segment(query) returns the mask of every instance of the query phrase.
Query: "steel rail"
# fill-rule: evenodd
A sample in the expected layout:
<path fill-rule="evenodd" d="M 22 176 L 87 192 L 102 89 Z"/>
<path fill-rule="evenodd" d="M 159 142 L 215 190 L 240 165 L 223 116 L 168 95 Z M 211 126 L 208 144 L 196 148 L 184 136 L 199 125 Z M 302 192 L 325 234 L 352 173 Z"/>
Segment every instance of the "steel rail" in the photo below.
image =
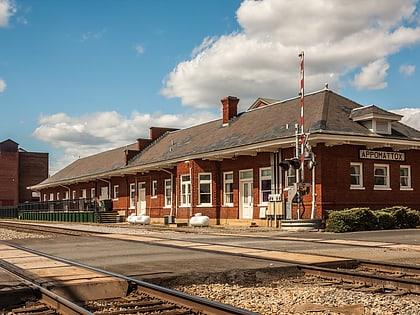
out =
<path fill-rule="evenodd" d="M 416 294 L 420 294 L 420 281 L 413 279 L 404 279 L 393 277 L 372 274 L 368 274 L 356 271 L 350 270 L 334 269 L 322 267 L 305 265 L 298 265 L 297 268 L 306 274 L 314 275 L 314 276 L 344 281 L 360 283 L 371 286 L 376 286 L 387 289 L 398 290 L 404 290 L 410 293 Z"/>
<path fill-rule="evenodd" d="M 385 262 L 378 262 L 366 260 L 359 260 L 358 263 L 358 267 L 364 267 L 375 270 L 384 272 L 395 273 L 406 274 L 420 276 L 420 266 L 415 265 L 401 264 L 397 264 Z"/>
<path fill-rule="evenodd" d="M 37 293 L 38 301 L 42 302 L 52 308 L 59 313 L 65 315 L 95 315 L 86 309 L 59 295 L 43 287 L 22 274 L 15 268 L 10 264 L 3 261 L 2 260 L 0 268 L 17 278 L 24 284 L 33 289 Z"/>
<path fill-rule="evenodd" d="M 43 253 L 38 251 L 13 244 L 7 244 L 7 245 L 15 248 L 21 250 L 48 258 L 75 266 L 87 269 L 104 274 L 125 280 L 136 285 L 142 292 L 170 302 L 182 305 L 189 308 L 201 311 L 207 315 L 258 315 L 258 313 L 238 308 L 233 306 L 210 300 L 183 292 L 167 288 L 140 280 L 111 272 L 77 262 L 72 261 L 62 258 Z"/>

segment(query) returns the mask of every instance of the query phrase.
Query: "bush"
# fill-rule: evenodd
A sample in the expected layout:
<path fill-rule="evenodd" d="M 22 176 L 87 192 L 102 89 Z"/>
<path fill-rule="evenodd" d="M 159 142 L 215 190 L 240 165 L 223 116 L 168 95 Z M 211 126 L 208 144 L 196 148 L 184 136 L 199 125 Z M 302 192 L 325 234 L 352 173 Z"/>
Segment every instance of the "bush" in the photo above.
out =
<path fill-rule="evenodd" d="M 376 223 L 377 221 L 375 216 L 372 211 L 367 208 L 355 208 L 339 211 L 334 211 L 330 212 L 327 222 L 326 230 L 332 232 L 347 232 L 367 230 L 375 229 L 377 225 Z"/>
<path fill-rule="evenodd" d="M 389 212 L 388 212 L 381 210 L 377 210 L 379 211 L 374 211 L 377 221 L 377 229 L 384 229 L 382 230 L 391 229 L 395 229 L 396 227 L 396 221 L 394 216 Z"/>
<path fill-rule="evenodd" d="M 374 211 L 373 211 L 368 208 L 356 208 L 337 211 L 329 211 L 326 226 L 326 231 L 333 232 L 346 232 L 361 231 L 381 229 L 393 229 L 414 228 L 420 225 L 420 212 L 403 206 L 396 206 Z"/>
<path fill-rule="evenodd" d="M 381 210 L 388 213 L 389 213 L 394 217 L 395 223 L 395 228 L 398 229 L 410 228 L 414 228 L 419 225 L 420 221 L 420 212 L 411 209 L 407 207 L 401 206 L 395 206 L 393 207 L 386 208 Z"/>

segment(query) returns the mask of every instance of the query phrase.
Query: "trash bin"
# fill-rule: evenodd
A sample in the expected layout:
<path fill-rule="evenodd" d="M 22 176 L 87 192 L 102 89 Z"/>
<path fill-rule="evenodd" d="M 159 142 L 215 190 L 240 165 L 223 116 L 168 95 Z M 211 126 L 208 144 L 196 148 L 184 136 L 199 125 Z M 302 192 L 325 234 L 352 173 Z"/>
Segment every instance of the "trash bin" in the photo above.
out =
<path fill-rule="evenodd" d="M 167 225 L 169 224 L 169 215 L 164 215 L 164 224 Z"/>

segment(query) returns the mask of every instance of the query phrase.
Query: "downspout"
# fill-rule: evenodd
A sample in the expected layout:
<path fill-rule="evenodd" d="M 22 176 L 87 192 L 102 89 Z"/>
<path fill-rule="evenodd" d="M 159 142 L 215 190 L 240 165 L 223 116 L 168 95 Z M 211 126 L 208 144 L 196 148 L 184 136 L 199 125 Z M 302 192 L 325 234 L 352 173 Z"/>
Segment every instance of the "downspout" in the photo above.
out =
<path fill-rule="evenodd" d="M 70 199 L 71 194 L 71 190 L 70 187 L 62 185 L 59 185 L 59 186 L 64 188 L 68 190 L 68 195 Z"/>
<path fill-rule="evenodd" d="M 314 162 L 315 157 L 313 155 L 312 160 L 313 164 L 312 169 L 312 204 L 311 215 L 311 219 L 314 219 L 315 217 L 316 201 L 315 182 L 315 160 Z"/>
<path fill-rule="evenodd" d="M 190 203 L 190 217 L 192 217 L 193 207 L 193 187 L 192 166 L 190 161 L 188 161 L 189 167 L 190 184 L 191 185 L 190 189 L 191 193 L 190 198 L 191 198 Z"/>

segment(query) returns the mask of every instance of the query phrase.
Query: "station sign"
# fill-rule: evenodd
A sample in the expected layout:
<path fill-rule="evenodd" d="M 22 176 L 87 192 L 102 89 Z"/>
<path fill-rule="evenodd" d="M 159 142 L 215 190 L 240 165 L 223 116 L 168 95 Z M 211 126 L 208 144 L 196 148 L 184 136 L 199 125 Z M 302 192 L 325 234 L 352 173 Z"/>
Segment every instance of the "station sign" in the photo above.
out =
<path fill-rule="evenodd" d="M 374 159 L 379 160 L 398 161 L 405 161 L 405 153 L 401 152 L 389 151 L 383 151 L 367 150 L 361 149 L 363 150 L 359 150 L 359 158 L 362 159 Z"/>

